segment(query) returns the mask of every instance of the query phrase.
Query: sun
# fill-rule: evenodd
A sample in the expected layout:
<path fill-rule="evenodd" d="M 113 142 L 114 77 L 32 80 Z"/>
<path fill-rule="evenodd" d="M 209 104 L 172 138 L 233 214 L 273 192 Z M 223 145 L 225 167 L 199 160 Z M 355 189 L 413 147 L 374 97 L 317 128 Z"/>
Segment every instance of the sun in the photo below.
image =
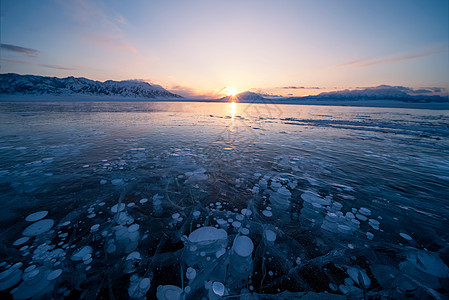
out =
<path fill-rule="evenodd" d="M 235 97 L 239 92 L 234 88 L 230 87 L 226 87 L 223 92 L 227 96 Z"/>

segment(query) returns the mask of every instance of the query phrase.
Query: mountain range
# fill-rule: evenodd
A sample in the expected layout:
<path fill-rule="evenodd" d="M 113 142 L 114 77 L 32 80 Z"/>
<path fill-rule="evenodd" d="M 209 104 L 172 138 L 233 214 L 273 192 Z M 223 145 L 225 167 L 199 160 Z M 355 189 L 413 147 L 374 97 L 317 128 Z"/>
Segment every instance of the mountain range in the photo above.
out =
<path fill-rule="evenodd" d="M 449 102 L 448 97 L 436 95 L 423 95 L 418 92 L 423 92 L 430 93 L 426 90 L 415 90 L 400 86 L 379 85 L 375 87 L 370 87 L 362 89 L 334 91 L 330 92 L 324 92 L 317 95 L 297 97 L 289 97 L 281 98 L 277 97 L 273 99 L 269 97 L 265 97 L 260 94 L 251 92 L 244 92 L 233 96 L 229 96 L 219 99 L 224 101 L 235 100 L 242 102 L 248 102 L 266 100 L 271 100 L 274 102 L 279 102 L 286 103 L 296 101 L 350 101 L 373 100 L 392 100 L 406 102 Z"/>
<path fill-rule="evenodd" d="M 172 93 L 157 85 L 150 85 L 149 83 L 139 80 L 114 81 L 110 80 L 103 82 L 90 80 L 85 78 L 66 77 L 66 78 L 49 77 L 32 75 L 20 75 L 12 73 L 0 74 L 0 95 L 44 95 L 61 96 L 78 95 L 101 96 L 127 98 L 154 99 L 178 99 L 183 98 L 182 96 Z"/>
<path fill-rule="evenodd" d="M 166 100 L 173 99 L 184 99 L 179 95 L 171 92 L 158 85 L 152 85 L 142 80 L 108 81 L 103 82 L 91 80 L 81 77 L 70 77 L 62 78 L 31 75 L 9 74 L 0 74 L 0 96 L 12 96 L 18 98 L 33 96 L 40 96 L 44 98 L 55 95 L 59 99 L 66 97 L 81 96 L 96 99 L 101 98 L 106 100 L 111 99 Z M 384 100 L 392 100 L 404 102 L 419 103 L 436 102 L 445 103 L 449 102 L 447 96 L 432 95 L 430 90 L 414 90 L 410 88 L 400 86 L 380 85 L 379 86 L 360 89 L 325 92 L 311 96 L 278 98 L 274 99 L 258 93 L 246 91 L 233 96 L 228 96 L 211 101 L 229 102 L 235 100 L 239 102 L 259 102 L 268 101 L 272 102 L 293 103 L 320 101 L 326 102 L 341 101 Z"/>

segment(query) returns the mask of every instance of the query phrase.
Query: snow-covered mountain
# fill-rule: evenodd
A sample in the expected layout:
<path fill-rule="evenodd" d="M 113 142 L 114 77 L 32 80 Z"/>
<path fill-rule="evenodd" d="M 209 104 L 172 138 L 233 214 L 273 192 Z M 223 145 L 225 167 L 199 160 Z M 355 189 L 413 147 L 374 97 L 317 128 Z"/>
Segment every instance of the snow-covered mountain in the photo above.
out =
<path fill-rule="evenodd" d="M 234 96 L 227 96 L 221 99 L 221 100 L 226 101 L 230 101 L 234 100 L 241 101 L 250 101 L 265 100 L 266 98 L 257 93 L 247 91 L 238 94 Z"/>
<path fill-rule="evenodd" d="M 417 93 L 424 90 L 414 90 L 410 88 L 399 86 L 380 85 L 376 87 L 369 87 L 364 89 L 348 90 L 326 92 L 313 96 L 300 97 L 301 99 L 314 100 L 396 100 L 410 102 L 420 102 L 422 101 L 429 102 L 433 101 L 438 102 L 448 102 L 447 97 L 443 97 L 436 95 L 425 95 Z"/>
<path fill-rule="evenodd" d="M 153 99 L 184 98 L 181 96 L 170 92 L 157 85 L 151 85 L 144 81 L 136 80 L 114 81 L 110 80 L 103 82 L 90 80 L 85 78 L 80 78 L 70 77 L 64 78 L 48 77 L 32 75 L 21 75 L 11 73 L 7 74 L 0 74 L 0 94 L 5 95 L 50 95 L 54 96 L 77 95 L 102 96 L 132 98 Z"/>

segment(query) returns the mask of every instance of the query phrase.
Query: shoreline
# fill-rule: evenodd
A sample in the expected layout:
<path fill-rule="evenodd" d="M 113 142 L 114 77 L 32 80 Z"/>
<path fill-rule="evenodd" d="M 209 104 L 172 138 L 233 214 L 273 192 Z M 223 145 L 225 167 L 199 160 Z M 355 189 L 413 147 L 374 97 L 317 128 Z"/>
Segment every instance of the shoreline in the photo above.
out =
<path fill-rule="evenodd" d="M 241 100 L 237 103 L 253 104 L 294 105 L 338 106 L 359 107 L 401 108 L 420 109 L 445 110 L 449 110 L 449 102 L 435 102 L 421 103 L 405 102 L 394 100 L 303 100 L 263 99 L 265 100 Z M 156 99 L 134 98 L 130 98 L 108 97 L 83 95 L 57 96 L 41 95 L 37 96 L 9 95 L 0 95 L 0 103 L 41 103 L 46 102 L 59 103 L 82 102 L 121 102 L 144 103 L 163 102 L 190 103 L 194 102 L 201 103 L 229 103 L 220 99 Z"/>

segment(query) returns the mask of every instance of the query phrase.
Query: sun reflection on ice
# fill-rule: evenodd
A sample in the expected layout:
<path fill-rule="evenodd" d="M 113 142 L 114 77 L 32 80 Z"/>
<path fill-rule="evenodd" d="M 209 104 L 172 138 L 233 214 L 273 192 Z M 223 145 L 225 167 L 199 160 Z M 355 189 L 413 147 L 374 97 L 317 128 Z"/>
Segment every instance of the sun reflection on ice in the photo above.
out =
<path fill-rule="evenodd" d="M 231 118 L 234 122 L 236 111 L 237 103 L 234 101 L 233 100 L 230 104 L 231 114 Z"/>

